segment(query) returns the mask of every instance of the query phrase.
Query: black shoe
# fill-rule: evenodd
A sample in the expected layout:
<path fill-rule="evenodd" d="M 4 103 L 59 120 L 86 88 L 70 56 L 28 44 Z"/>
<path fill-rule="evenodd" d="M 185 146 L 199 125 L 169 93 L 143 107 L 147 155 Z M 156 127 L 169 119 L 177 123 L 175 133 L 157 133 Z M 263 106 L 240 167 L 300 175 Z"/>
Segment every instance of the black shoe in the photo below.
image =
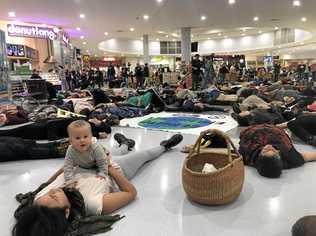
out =
<path fill-rule="evenodd" d="M 117 134 L 114 134 L 114 138 L 118 143 L 120 147 L 122 144 L 126 144 L 127 145 L 129 150 L 131 150 L 135 145 L 135 141 L 131 139 L 126 138 L 125 136 L 119 133 L 115 133 Z"/>
<path fill-rule="evenodd" d="M 166 147 L 164 148 L 169 149 L 177 145 L 183 140 L 183 136 L 180 134 L 176 134 L 174 135 L 170 138 L 167 140 L 165 140 L 160 143 L 160 145 Z"/>
<path fill-rule="evenodd" d="M 239 103 L 233 103 L 232 107 L 234 112 L 237 114 L 241 113 L 241 112 L 240 108 Z"/>

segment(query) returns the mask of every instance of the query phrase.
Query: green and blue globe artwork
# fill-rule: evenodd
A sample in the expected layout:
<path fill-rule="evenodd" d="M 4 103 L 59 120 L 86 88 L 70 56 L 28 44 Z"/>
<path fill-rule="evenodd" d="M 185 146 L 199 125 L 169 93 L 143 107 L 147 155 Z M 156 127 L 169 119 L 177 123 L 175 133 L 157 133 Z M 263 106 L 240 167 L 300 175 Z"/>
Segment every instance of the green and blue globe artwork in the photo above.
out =
<path fill-rule="evenodd" d="M 170 129 L 174 130 L 179 129 L 188 129 L 204 127 L 209 125 L 213 123 L 213 122 L 207 119 L 201 118 L 194 116 L 175 116 L 171 117 L 152 117 L 142 121 L 138 123 L 138 125 L 145 128 L 156 129 Z"/>

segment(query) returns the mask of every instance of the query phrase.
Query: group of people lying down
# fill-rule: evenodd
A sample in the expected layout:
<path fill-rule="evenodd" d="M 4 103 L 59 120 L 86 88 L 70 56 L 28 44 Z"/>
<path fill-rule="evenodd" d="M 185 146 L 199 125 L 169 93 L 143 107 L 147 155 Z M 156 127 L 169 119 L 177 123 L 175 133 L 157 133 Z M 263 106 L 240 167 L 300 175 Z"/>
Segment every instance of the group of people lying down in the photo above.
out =
<path fill-rule="evenodd" d="M 12 231 L 14 236 L 27 235 L 86 235 L 108 231 L 112 224 L 121 218 L 118 214 L 113 216 L 108 215 L 134 200 L 137 194 L 136 189 L 130 181 L 144 163 L 155 159 L 181 142 L 183 138 L 181 134 L 175 134 L 169 139 L 163 141 L 155 147 L 143 151 L 129 152 L 134 147 L 135 142 L 118 133 L 113 136 L 118 143 L 120 147 L 110 152 L 94 140 L 91 124 L 83 120 L 73 120 L 67 127 L 67 133 L 69 137 L 69 143 L 63 140 L 47 143 L 38 143 L 31 139 L 24 139 L 17 137 L 12 137 L 1 136 L 0 141 L 0 152 L 4 154 L 2 161 L 29 159 L 58 158 L 65 158 L 64 166 L 59 170 L 46 182 L 33 192 L 17 195 L 16 198 L 21 204 L 15 213 L 16 223 Z M 316 160 L 316 152 L 300 152 L 295 149 L 291 139 L 282 128 L 268 124 L 252 125 L 240 133 L 239 151 L 243 158 L 245 164 L 256 168 L 260 175 L 270 178 L 277 178 L 281 176 L 283 169 L 297 168 L 307 162 Z M 311 218 L 303 218 L 309 220 L 300 220 L 293 228 L 293 233 L 296 229 L 305 230 L 311 228 Z M 212 139 L 212 134 L 203 139 Z M 303 234 L 292 234 L 296 236 Z"/>

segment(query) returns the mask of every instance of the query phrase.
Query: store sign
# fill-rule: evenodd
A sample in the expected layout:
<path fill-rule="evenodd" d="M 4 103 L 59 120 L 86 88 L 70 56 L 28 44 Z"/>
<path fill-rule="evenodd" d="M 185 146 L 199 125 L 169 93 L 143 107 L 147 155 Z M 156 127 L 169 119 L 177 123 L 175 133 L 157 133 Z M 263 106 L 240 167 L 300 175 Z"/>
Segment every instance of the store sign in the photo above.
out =
<path fill-rule="evenodd" d="M 65 45 L 68 46 L 70 42 L 70 40 L 68 36 L 65 32 L 62 32 L 62 40 Z"/>
<path fill-rule="evenodd" d="M 113 57 L 105 57 L 104 56 L 103 61 L 114 61 L 117 60 Z"/>
<path fill-rule="evenodd" d="M 90 56 L 88 55 L 83 55 L 83 57 L 82 58 L 84 63 L 89 63 L 90 59 Z"/>
<path fill-rule="evenodd" d="M 11 36 L 23 37 L 40 38 L 48 39 L 52 40 L 56 40 L 57 38 L 57 34 L 59 30 L 56 28 L 50 28 L 44 27 L 32 26 L 22 25 L 8 24 L 7 27 L 8 35 Z"/>

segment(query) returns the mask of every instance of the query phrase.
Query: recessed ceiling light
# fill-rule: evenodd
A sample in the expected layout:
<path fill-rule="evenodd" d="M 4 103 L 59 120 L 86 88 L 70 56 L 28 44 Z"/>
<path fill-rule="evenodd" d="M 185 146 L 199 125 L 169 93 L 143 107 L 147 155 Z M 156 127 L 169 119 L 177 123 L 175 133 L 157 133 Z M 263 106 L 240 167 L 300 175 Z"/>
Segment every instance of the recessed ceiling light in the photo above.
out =
<path fill-rule="evenodd" d="M 293 2 L 293 6 L 301 6 L 301 1 L 299 0 L 294 0 Z"/>
<path fill-rule="evenodd" d="M 132 32 L 135 30 L 132 26 L 130 29 L 131 33 Z"/>
<path fill-rule="evenodd" d="M 208 18 L 204 15 L 202 15 L 201 18 L 202 21 L 206 20 Z"/>
<path fill-rule="evenodd" d="M 192 33 L 191 37 L 193 38 L 194 36 Z"/>
<path fill-rule="evenodd" d="M 148 20 L 149 19 L 149 15 L 145 14 L 144 16 L 143 14 L 143 18 L 144 20 Z"/>
<path fill-rule="evenodd" d="M 89 50 L 86 50 L 87 53 L 89 53 Z"/>
<path fill-rule="evenodd" d="M 167 38 L 170 36 L 168 35 L 164 36 Z"/>
<path fill-rule="evenodd" d="M 82 29 L 79 27 L 77 27 L 76 30 L 79 31 Z"/>
<path fill-rule="evenodd" d="M 164 0 L 156 0 L 156 2 L 160 3 Z"/>
<path fill-rule="evenodd" d="M 81 44 L 85 45 L 88 43 L 84 42 Z"/>
<path fill-rule="evenodd" d="M 257 17 L 256 15 L 253 19 L 253 21 L 258 21 L 259 19 L 258 15 Z"/>
<path fill-rule="evenodd" d="M 177 40 L 173 39 L 171 40 L 174 42 Z"/>
<path fill-rule="evenodd" d="M 156 37 L 156 41 L 159 41 L 161 39 L 157 38 Z"/>
<path fill-rule="evenodd" d="M 227 38 L 229 36 L 225 35 L 224 38 Z"/>
<path fill-rule="evenodd" d="M 260 34 L 263 32 L 261 30 L 257 32 Z"/>
<path fill-rule="evenodd" d="M 278 27 L 273 28 L 276 30 L 277 30 L 280 28 Z"/>
<path fill-rule="evenodd" d="M 85 14 L 80 14 L 79 17 L 83 19 L 85 18 Z"/>
<path fill-rule="evenodd" d="M 216 35 L 221 36 L 222 36 L 222 33 L 219 33 Z"/>
<path fill-rule="evenodd" d="M 210 40 L 210 37 L 206 38 L 209 40 Z"/>
<path fill-rule="evenodd" d="M 15 12 L 11 11 L 9 13 L 8 11 L 8 16 L 11 17 L 15 17 L 16 16 Z"/>
<path fill-rule="evenodd" d="M 106 32 L 103 34 L 107 36 L 107 35 L 110 33 Z"/>
<path fill-rule="evenodd" d="M 306 22 L 307 20 L 307 18 L 306 17 L 302 17 L 301 20 L 302 22 Z"/>
<path fill-rule="evenodd" d="M 242 30 L 243 32 L 247 32 L 245 31 L 248 29 L 244 28 Z"/>
<path fill-rule="evenodd" d="M 240 35 L 244 36 L 247 34 L 243 33 Z"/>
<path fill-rule="evenodd" d="M 84 39 L 84 38 L 83 34 L 81 37 L 80 35 L 80 39 Z"/>
<path fill-rule="evenodd" d="M 236 2 L 236 0 L 229 0 L 228 3 L 231 4 L 235 4 Z"/>

